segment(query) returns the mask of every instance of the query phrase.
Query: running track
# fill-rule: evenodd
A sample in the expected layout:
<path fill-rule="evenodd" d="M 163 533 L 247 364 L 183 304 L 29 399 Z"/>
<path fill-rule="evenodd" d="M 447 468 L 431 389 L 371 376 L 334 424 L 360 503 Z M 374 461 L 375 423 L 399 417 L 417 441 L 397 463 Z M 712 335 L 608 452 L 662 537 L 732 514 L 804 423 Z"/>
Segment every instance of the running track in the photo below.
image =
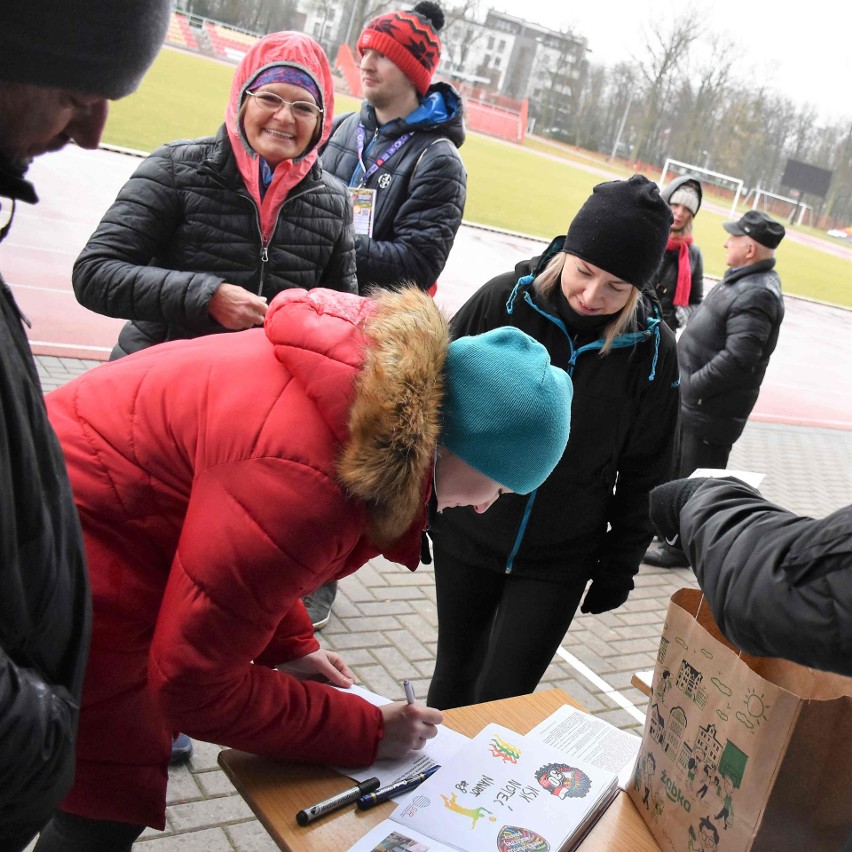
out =
<path fill-rule="evenodd" d="M 24 313 L 31 319 L 30 341 L 36 354 L 106 360 L 124 321 L 96 315 L 76 303 L 69 278 L 74 260 L 119 189 L 140 161 L 134 157 L 110 151 L 87 152 L 71 146 L 63 151 L 39 158 L 29 171 L 42 200 L 35 207 L 20 203 L 10 235 L 0 246 L 0 266 Z M 785 322 L 752 418 L 759 421 L 852 430 L 852 312 L 787 296 Z M 468 225 L 462 226 L 440 282 L 437 301 L 451 314 L 474 290 L 492 276 L 512 268 L 516 262 L 541 250 L 543 242 Z M 825 243 L 825 248 L 852 261 L 852 253 L 848 248 Z M 790 239 L 804 236 L 791 232 Z"/>

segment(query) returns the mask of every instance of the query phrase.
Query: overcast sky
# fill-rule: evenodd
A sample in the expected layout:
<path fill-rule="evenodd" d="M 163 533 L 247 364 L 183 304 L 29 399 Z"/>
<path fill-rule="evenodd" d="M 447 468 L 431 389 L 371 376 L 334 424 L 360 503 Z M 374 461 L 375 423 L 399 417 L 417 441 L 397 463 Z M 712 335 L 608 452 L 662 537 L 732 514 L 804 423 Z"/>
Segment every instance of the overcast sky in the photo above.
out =
<path fill-rule="evenodd" d="M 849 46 L 852 9 L 848 0 L 811 0 L 802 4 L 763 3 L 758 0 L 709 0 L 697 14 L 704 16 L 705 23 L 696 25 L 701 32 L 711 31 L 729 39 L 738 58 L 736 74 L 754 85 L 765 84 L 799 104 L 811 103 L 818 109 L 823 119 L 852 117 L 852 65 Z M 485 0 L 490 7 L 556 30 L 571 28 L 590 43 L 590 61 L 608 65 L 640 55 L 645 41 L 644 32 L 657 21 L 671 22 L 679 12 L 691 8 L 686 4 L 674 4 L 665 0 L 585 0 L 584 4 L 561 0 Z"/>

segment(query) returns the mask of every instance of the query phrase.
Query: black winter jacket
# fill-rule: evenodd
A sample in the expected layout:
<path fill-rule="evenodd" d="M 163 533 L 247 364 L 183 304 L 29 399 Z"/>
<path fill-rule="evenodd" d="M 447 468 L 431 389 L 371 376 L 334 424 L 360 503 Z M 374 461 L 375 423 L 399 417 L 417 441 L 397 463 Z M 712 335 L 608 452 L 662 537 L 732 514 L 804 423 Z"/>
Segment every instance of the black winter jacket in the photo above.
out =
<path fill-rule="evenodd" d="M 757 399 L 770 357 L 776 346 L 784 311 L 780 279 L 774 271 L 775 259 L 766 259 L 742 268 L 727 271 L 722 281 L 713 287 L 693 315 L 678 340 L 678 356 L 681 368 L 682 425 L 697 436 L 714 444 L 731 445 L 739 438 Z"/>
<path fill-rule="evenodd" d="M 663 319 L 674 332 L 681 326 L 673 300 L 676 290 L 679 266 L 679 252 L 675 250 L 666 250 L 660 267 L 655 277 L 655 289 L 660 305 Z M 687 247 L 692 275 L 692 283 L 689 300 L 689 309 L 692 313 L 703 298 L 704 274 L 702 253 L 696 244 L 692 243 Z"/>
<path fill-rule="evenodd" d="M 133 352 L 159 342 L 227 331 L 207 315 L 209 302 L 218 286 L 224 282 L 239 285 L 270 300 L 280 291 L 295 287 L 308 289 L 319 286 L 356 293 L 355 262 L 349 197 L 337 180 L 316 164 L 301 182 L 291 190 L 280 211 L 275 232 L 264 249 L 256 205 L 243 184 L 224 125 L 216 136 L 166 144 L 146 158 L 122 189 L 74 265 L 73 284 L 79 303 L 99 313 L 131 319 L 119 337 L 120 354 Z"/>
<path fill-rule="evenodd" d="M 427 289 L 435 283 L 443 270 L 461 222 L 466 198 L 466 172 L 458 151 L 465 139 L 462 100 L 449 84 L 437 83 L 431 86 L 417 111 L 406 119 L 397 119 L 379 127 L 373 106 L 365 102 L 360 111 L 340 118 L 321 156 L 322 166 L 350 186 L 360 186 L 363 170 L 359 169 L 357 135 L 359 122 L 364 124 L 366 138 L 363 159 L 367 171 L 403 133 L 413 132 L 413 136 L 363 184 L 377 191 L 372 236 L 356 235 L 357 275 L 361 293 L 376 284 L 388 286 L 407 281 Z"/>
<path fill-rule="evenodd" d="M 0 849 L 20 849 L 42 827 L 72 784 L 75 764 L 75 741 L 80 696 L 90 634 L 90 603 L 81 532 L 61 449 L 47 418 L 41 387 L 20 314 L 10 290 L 0 277 L 0 729 Z M 0 196 L 35 202 L 33 188 L 7 165 L 0 162 Z"/>
<path fill-rule="evenodd" d="M 614 590 L 629 591 L 652 533 L 648 512 L 648 491 L 669 476 L 678 414 L 678 373 L 674 335 L 661 321 L 651 299 L 644 294 L 640 301 L 637 332 L 622 334 L 607 355 L 600 357 L 601 339 L 588 338 L 566 325 L 556 306 L 544 301 L 532 288 L 531 272 L 539 273 L 564 242 L 564 235 L 555 239 L 542 257 L 519 263 L 514 271 L 492 279 L 466 302 L 452 320 L 453 336 L 481 333 L 503 325 L 515 325 L 545 345 L 553 363 L 571 373 L 574 390 L 570 439 L 563 457 L 547 481 L 529 496 L 505 494 L 481 516 L 469 508 L 448 509 L 436 517 L 430 533 L 444 550 L 451 550 L 460 560 L 500 571 L 558 580 L 560 572 L 569 572 L 573 582 L 579 572 L 587 579 L 601 579 Z"/>
<path fill-rule="evenodd" d="M 681 325 L 673 302 L 676 292 L 679 264 L 679 250 L 666 250 L 659 269 L 654 278 L 655 291 L 661 307 L 663 319 L 674 332 Z M 687 247 L 692 275 L 688 309 L 690 314 L 702 300 L 704 287 L 703 260 L 702 253 L 696 244 L 692 243 Z M 698 195 L 699 210 L 703 194 L 700 182 L 690 175 L 681 175 L 661 189 L 661 196 L 667 203 L 671 203 L 671 197 L 678 189 L 686 184 L 691 186 Z"/>
<path fill-rule="evenodd" d="M 740 648 L 754 655 L 781 657 L 808 666 L 852 676 L 852 505 L 819 520 L 801 517 L 771 503 L 747 485 L 722 479 L 704 480 L 680 510 L 680 538 L 721 631 Z"/>

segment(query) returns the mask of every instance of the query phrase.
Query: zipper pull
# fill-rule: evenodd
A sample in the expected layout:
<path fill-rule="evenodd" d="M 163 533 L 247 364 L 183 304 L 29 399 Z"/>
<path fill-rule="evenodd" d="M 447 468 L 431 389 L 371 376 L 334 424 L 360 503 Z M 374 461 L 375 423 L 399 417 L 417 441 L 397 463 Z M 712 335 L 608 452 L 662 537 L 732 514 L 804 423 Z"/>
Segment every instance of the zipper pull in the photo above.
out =
<path fill-rule="evenodd" d="M 268 247 L 264 244 L 261 249 L 261 262 L 264 263 L 268 262 L 269 257 L 268 256 Z"/>

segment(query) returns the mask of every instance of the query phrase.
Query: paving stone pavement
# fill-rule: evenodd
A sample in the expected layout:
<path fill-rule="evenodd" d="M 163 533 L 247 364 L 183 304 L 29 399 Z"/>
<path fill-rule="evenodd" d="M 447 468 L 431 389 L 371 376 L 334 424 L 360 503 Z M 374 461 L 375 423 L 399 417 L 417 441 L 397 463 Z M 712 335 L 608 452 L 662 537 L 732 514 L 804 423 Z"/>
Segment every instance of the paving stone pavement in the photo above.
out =
<path fill-rule="evenodd" d="M 432 670 L 437 634 L 434 582 L 431 566 L 422 566 L 414 573 L 381 559 L 374 559 L 355 574 L 341 581 L 331 620 L 319 635 L 323 646 L 341 653 L 366 689 L 400 699 L 402 678 L 411 680 L 418 697 L 426 694 Z M 697 585 L 689 569 L 661 569 L 643 565 L 636 579 L 636 588 L 623 608 L 599 616 L 578 615 L 563 642 L 564 650 L 594 671 L 611 689 L 589 681 L 564 659 L 555 657 L 538 689 L 563 688 L 593 713 L 622 728 L 641 732 L 641 724 L 614 699 L 615 689 L 644 714 L 647 699 L 629 683 L 634 671 L 652 668 L 668 599 L 678 588 Z M 800 514 L 821 517 L 852 501 L 852 432 L 750 422 L 732 452 L 729 467 L 766 473 L 761 489 L 768 498 Z M 277 848 L 217 765 L 218 746 L 196 741 L 193 757 L 187 765 L 170 770 L 166 831 L 147 830 L 133 847 L 134 852 L 271 852 Z M 55 388 L 100 362 L 39 356 L 36 360 L 45 392 Z"/>

